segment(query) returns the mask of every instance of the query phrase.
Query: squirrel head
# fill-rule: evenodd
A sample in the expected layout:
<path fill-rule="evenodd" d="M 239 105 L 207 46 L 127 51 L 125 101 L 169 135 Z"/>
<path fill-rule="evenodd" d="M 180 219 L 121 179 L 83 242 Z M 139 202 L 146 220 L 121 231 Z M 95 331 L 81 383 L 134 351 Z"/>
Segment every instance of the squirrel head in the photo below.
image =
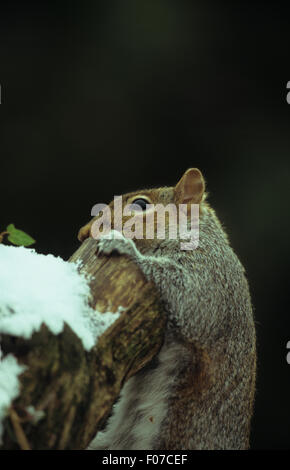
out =
<path fill-rule="evenodd" d="M 192 203 L 202 205 L 205 199 L 205 182 L 202 173 L 196 168 L 190 168 L 183 175 L 174 187 L 163 187 L 136 191 L 125 194 L 117 201 L 116 196 L 105 209 L 100 211 L 90 222 L 80 229 L 78 236 L 79 240 L 82 241 L 91 236 L 96 239 L 103 235 L 112 229 L 118 230 L 128 237 L 128 233 L 135 232 L 136 236 L 131 236 L 137 243 L 139 247 L 151 245 L 156 238 L 157 231 L 162 229 L 160 225 L 163 222 L 166 238 L 171 230 L 171 234 L 179 223 L 178 216 L 174 225 L 174 212 L 181 207 L 186 216 L 190 216 Z M 158 205 L 164 207 L 164 219 L 161 223 L 156 212 Z"/>

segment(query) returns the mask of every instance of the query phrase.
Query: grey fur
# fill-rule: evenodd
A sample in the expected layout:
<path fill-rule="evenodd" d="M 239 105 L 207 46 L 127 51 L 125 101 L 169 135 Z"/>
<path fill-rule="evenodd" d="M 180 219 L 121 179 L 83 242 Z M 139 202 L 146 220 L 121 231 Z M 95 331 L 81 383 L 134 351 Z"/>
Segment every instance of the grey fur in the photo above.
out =
<path fill-rule="evenodd" d="M 137 248 L 133 241 L 127 239 L 115 240 L 102 239 L 99 243 L 100 250 L 108 254 L 115 250 L 134 259 L 149 280 L 153 280 L 160 292 L 168 317 L 168 321 L 164 344 L 157 358 L 157 366 L 140 371 L 125 384 L 104 432 L 99 433 L 90 445 L 89 449 L 248 449 L 250 428 L 254 396 L 256 363 L 255 330 L 250 295 L 244 269 L 231 247 L 224 231 L 213 210 L 205 202 L 200 220 L 199 248 L 192 251 L 181 251 L 179 240 L 164 240 Z"/>

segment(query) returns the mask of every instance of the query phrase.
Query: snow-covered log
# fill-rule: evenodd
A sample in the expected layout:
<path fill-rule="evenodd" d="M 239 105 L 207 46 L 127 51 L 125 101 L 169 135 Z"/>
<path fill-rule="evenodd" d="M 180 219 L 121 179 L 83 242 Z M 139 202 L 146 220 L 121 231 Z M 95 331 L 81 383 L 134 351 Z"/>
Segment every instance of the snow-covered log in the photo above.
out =
<path fill-rule="evenodd" d="M 166 318 L 154 286 L 146 281 L 137 266 L 124 256 L 96 257 L 96 242 L 92 239 L 87 239 L 67 262 L 51 255 L 45 256 L 26 248 L 0 245 L 0 449 L 84 449 L 104 423 L 125 381 L 150 361 L 161 347 Z"/>

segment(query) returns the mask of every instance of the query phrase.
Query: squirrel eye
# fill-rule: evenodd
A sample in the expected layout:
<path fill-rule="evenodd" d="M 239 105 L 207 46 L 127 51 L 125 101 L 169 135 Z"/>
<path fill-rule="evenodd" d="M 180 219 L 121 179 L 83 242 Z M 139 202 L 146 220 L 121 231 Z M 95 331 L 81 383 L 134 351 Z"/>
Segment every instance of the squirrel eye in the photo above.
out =
<path fill-rule="evenodd" d="M 139 206 L 142 210 L 143 211 L 147 210 L 146 209 L 146 204 L 147 206 L 148 202 L 146 199 L 138 198 L 132 201 L 132 205 L 134 205 Z"/>

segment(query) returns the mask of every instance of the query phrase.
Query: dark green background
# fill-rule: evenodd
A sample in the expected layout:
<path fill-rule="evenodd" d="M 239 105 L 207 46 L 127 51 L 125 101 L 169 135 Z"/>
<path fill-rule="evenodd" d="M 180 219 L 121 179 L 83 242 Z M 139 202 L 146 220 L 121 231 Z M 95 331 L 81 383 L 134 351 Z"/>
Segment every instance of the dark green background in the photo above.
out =
<path fill-rule="evenodd" d="M 234 247 L 247 269 L 255 310 L 258 339 L 258 377 L 256 403 L 252 431 L 252 448 L 289 448 L 290 394 L 290 366 L 286 361 L 286 344 L 290 337 L 288 264 L 289 240 L 290 107 L 286 101 L 286 85 L 290 77 L 290 53 L 289 12 L 282 3 L 245 2 L 130 0 L 114 1 L 77 2 L 11 2 L 1 6 L 0 25 L 0 81 L 2 88 L 2 102 L 0 106 L 0 145 L 1 229 L 11 222 L 35 237 L 37 252 L 58 254 L 66 259 L 79 247 L 76 237 L 79 227 L 89 220 L 91 207 L 98 202 L 107 202 L 115 195 L 145 187 L 175 184 L 187 167 L 196 166 L 202 170 L 207 181 L 211 202 L 227 229 Z"/>

